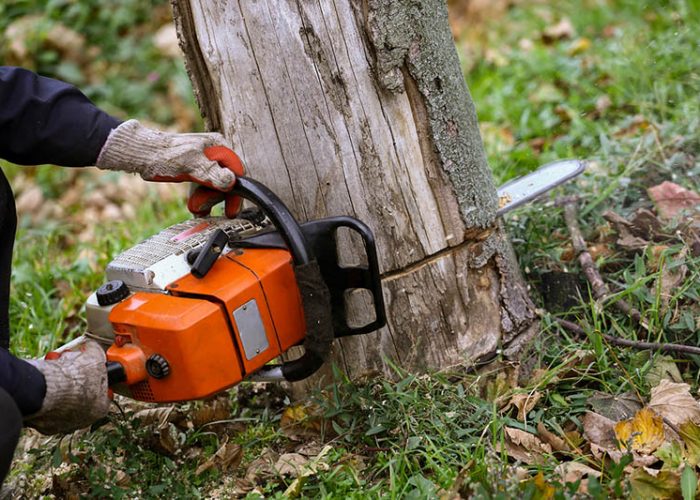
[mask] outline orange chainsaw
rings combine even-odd
[[[232,192],[252,202],[256,208],[244,210],[238,218],[210,217],[192,219],[166,229],[117,256],[106,268],[107,282],[89,297],[87,304],[88,335],[107,345],[107,367],[110,387],[135,399],[150,402],[171,402],[205,398],[247,379],[266,381],[298,381],[315,373],[327,358],[334,338],[370,333],[384,326],[386,321],[375,242],[370,228],[353,217],[333,217],[299,224],[279,198],[261,183],[240,176]],[[347,323],[348,297],[356,290],[366,290],[372,296],[368,323],[358,326]],[[354,267],[340,264],[339,250],[345,254],[348,249],[337,241],[342,227],[357,235],[350,240],[363,243],[355,250],[365,262]],[[296,359],[279,364],[268,363],[301,343],[305,352]]]

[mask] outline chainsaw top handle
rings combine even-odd
[[[252,202],[262,210],[281,234],[294,260],[295,265],[301,265],[308,264],[315,260],[299,224],[284,204],[271,190],[261,183],[247,177],[238,176],[232,193],[240,196]]]
[[[267,365],[253,375],[256,380],[267,381],[297,381],[309,377],[321,367],[327,358],[334,338],[331,299],[330,293],[322,275],[320,267],[310,246],[299,224],[281,200],[268,188],[259,182],[244,176],[239,176],[231,192],[256,204],[270,220],[281,235],[293,258],[295,274],[301,297],[307,332],[304,343],[305,352],[302,356],[294,360],[286,362],[281,365]]]

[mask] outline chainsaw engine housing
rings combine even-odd
[[[121,280],[133,293],[116,304],[99,305],[96,291],[88,301],[89,331],[112,344],[107,351],[108,361],[120,363],[126,373],[125,389],[134,399],[163,402],[203,398],[236,384],[245,377],[303,340],[305,333],[304,319],[290,253],[281,249],[227,249],[203,280],[193,277],[186,254],[202,245],[213,231],[221,228],[232,234],[253,233],[260,229],[246,220],[193,219],[169,228],[118,256],[107,268],[107,280]],[[106,316],[109,326],[103,323]]]

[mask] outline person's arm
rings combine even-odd
[[[193,182],[220,191],[230,191],[235,181],[236,175],[233,169],[222,166],[205,156],[205,149],[214,146],[225,146],[226,139],[219,133],[169,133],[150,128],[133,119],[122,123],[98,108],[76,88],[63,82],[39,76],[21,68],[0,66],[0,157],[16,163],[28,165],[45,163],[73,167],[94,165],[102,169],[137,173],[146,180],[165,182]]]
[[[77,167],[94,165],[111,131],[119,126],[121,122],[98,108],[81,92],[72,85],[38,75],[22,68],[0,66],[0,157],[17,164],[30,165],[49,163],[62,166]]]
[[[17,358],[13,356],[4,348],[0,348],[0,388],[4,389],[12,398],[15,402],[21,413],[25,416],[33,414],[39,411],[42,405],[46,392],[46,383],[44,377],[40,371],[28,362]]]

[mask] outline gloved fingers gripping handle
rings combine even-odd
[[[192,214],[198,217],[204,217],[209,215],[213,207],[222,201],[225,201],[225,215],[229,218],[235,218],[240,211],[242,204],[241,198],[237,195],[230,192],[226,193],[215,189],[212,186],[200,185],[194,188],[191,192],[187,202],[188,209]],[[204,149],[204,154],[209,160],[218,162],[222,168],[226,168],[235,174],[236,178],[242,177],[245,173],[245,168],[239,157],[230,149],[224,146],[211,146]]]
[[[252,376],[253,380],[280,381],[296,381],[304,379],[316,372],[327,359],[334,336],[333,332],[330,293],[323,279],[320,268],[298,223],[283,203],[274,193],[261,183],[245,177],[239,177],[231,192],[255,203],[270,219],[281,235],[293,257],[295,274],[301,297],[307,331],[304,344],[305,352],[301,357],[280,365],[268,365]]]

